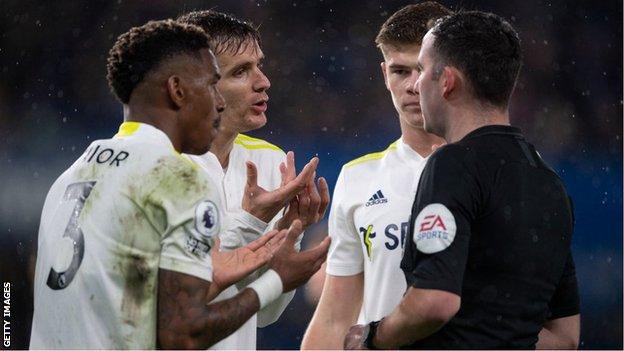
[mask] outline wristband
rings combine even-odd
[[[264,308],[267,305],[272,302],[276,299],[282,294],[283,290],[283,284],[281,279],[277,272],[272,269],[270,269],[253,282],[247,286],[255,291],[258,297],[260,304],[260,309]]]
[[[378,326],[381,321],[381,320],[377,321],[374,321],[368,324],[369,328],[369,329],[363,344],[367,349],[371,350],[375,350],[379,349],[373,344],[373,339],[376,333],[377,329]]]

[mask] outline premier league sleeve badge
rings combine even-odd
[[[218,233],[220,228],[220,218],[219,211],[215,203],[209,200],[204,200],[197,205],[195,211],[195,229],[201,236],[202,241],[208,241],[214,237],[214,235]]]

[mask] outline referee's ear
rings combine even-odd
[[[443,93],[443,98],[448,99],[454,92],[458,91],[459,86],[461,86],[462,82],[462,76],[460,71],[455,68],[451,66],[444,66],[440,79],[442,79]]]

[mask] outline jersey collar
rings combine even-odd
[[[169,146],[172,148],[174,147],[169,138],[164,132],[157,128],[151,125],[145,123],[129,121],[121,123],[118,133],[113,138],[117,138],[138,137],[153,140],[158,142]]]
[[[470,138],[479,137],[485,135],[493,134],[514,136],[523,138],[524,137],[520,128],[515,127],[507,125],[488,125],[476,129],[466,135],[462,140],[465,140]]]
[[[404,142],[402,137],[396,141],[397,148],[398,154],[399,152],[400,157],[408,162],[420,163],[424,158]]]

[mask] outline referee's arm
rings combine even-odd
[[[580,334],[580,307],[578,291],[578,287],[574,264],[571,252],[568,252],[568,256],[562,277],[549,304],[550,317],[545,323],[539,334],[536,349],[577,349],[579,344]]]
[[[580,332],[580,314],[575,314],[577,315],[554,319],[547,321],[539,334],[536,349],[577,349],[579,344]]]
[[[424,289],[409,287],[400,304],[380,323],[372,343],[379,349],[395,349],[403,345],[408,345],[432,334],[443,326],[458,312],[461,298],[456,294],[441,290]]]
[[[470,225],[479,202],[478,186],[472,170],[468,171],[463,161],[467,153],[458,147],[446,146],[430,159],[423,172],[412,212],[412,226],[409,237],[419,244],[406,243],[403,261],[401,267],[406,274],[406,279],[409,287],[401,302],[377,327],[372,343],[376,348],[394,349],[427,337],[436,332],[455,316],[460,307],[463,276],[468,254],[469,239],[471,234]],[[426,237],[418,238],[422,230],[426,231],[432,229],[441,230],[450,237],[449,241]],[[421,252],[412,257],[416,245]],[[414,261],[413,265],[403,265]]]

